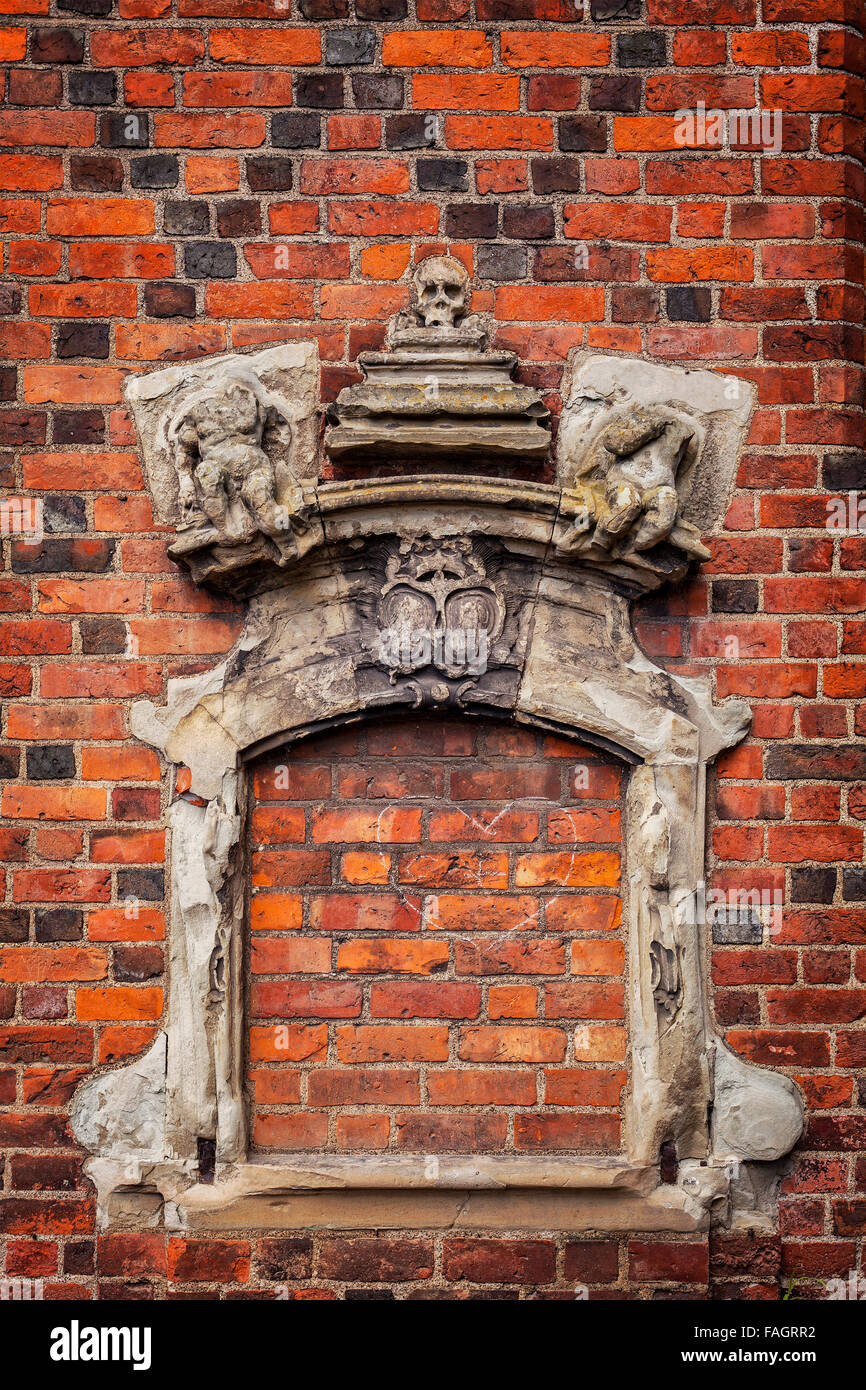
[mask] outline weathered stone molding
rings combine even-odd
[[[706,684],[662,671],[641,652],[630,629],[629,597],[662,579],[635,555],[583,552],[561,542],[570,532],[559,487],[449,476],[323,484],[315,493],[322,540],[288,566],[270,570],[269,587],[251,597],[245,627],[232,652],[209,673],[171,682],[164,707],[141,700],[133,710],[134,734],[190,770],[191,786],[171,807],[171,904],[168,1007],[160,1037],[145,1057],[86,1081],[77,1094],[72,1120],[77,1136],[94,1154],[87,1167],[99,1187],[102,1219],[145,1219],[162,1206],[166,1222],[194,1227],[322,1222],[359,1225],[361,1193],[371,1224],[383,1225],[377,1191],[407,1189],[396,1209],[412,1225],[410,1193],[423,1192],[429,1222],[497,1224],[492,1205],[503,1200],[512,1225],[540,1220],[546,1188],[570,1194],[562,1215],[577,1228],[700,1230],[743,1184],[730,1182],[740,1163],[772,1164],[794,1146],[803,1124],[799,1091],[789,1079],[735,1058],[715,1034],[705,994],[704,925],[694,912],[704,871],[706,768],[721,750],[735,745],[749,728],[749,707],[737,699],[714,706]],[[413,1158],[307,1156],[265,1163],[247,1161],[241,968],[246,868],[242,838],[248,761],[270,748],[347,722],[425,708],[504,718],[580,737],[617,753],[630,769],[624,830],[631,991],[629,1021],[632,1066],[623,1158],[439,1158],[432,1168]],[[433,635],[456,595],[452,626],[485,630],[485,661],[472,670],[464,660],[391,659],[383,634],[417,624]],[[729,480],[702,486],[693,471],[690,498],[717,516],[735,467],[736,448],[713,459]],[[575,378],[585,395],[588,377],[616,382],[624,364],[593,358]],[[200,1181],[200,1144],[216,1146],[216,1180]],[[663,1182],[659,1159],[664,1147],[679,1163],[676,1182]],[[689,467],[698,470],[705,455],[701,445]],[[718,402],[704,382],[702,401]],[[738,403],[740,429],[750,411]]]

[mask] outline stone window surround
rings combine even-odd
[[[740,699],[714,706],[705,683],[662,671],[647,659],[632,638],[627,587],[597,567],[578,567],[556,547],[566,528],[560,487],[481,478],[431,477],[327,484],[316,489],[322,541],[273,588],[250,599],[245,629],[229,656],[203,675],[171,682],[165,707],[141,700],[133,708],[133,733],[191,772],[191,787],[169,809],[171,890],[167,1011],[158,1038],[144,1055],[85,1080],[74,1099],[72,1129],[92,1154],[85,1169],[97,1186],[101,1222],[201,1230],[308,1227],[701,1231],[718,1215],[758,1225],[771,1221],[779,1159],[792,1148],[802,1130],[802,1103],[792,1080],[736,1058],[713,1030],[705,982],[705,925],[693,920],[696,888],[704,879],[704,816],[707,766],[748,731],[750,712]],[[526,723],[597,744],[619,755],[630,770],[623,833],[628,872],[624,904],[629,936],[631,1086],[624,1113],[625,1144],[622,1156],[378,1156],[301,1154],[271,1161],[248,1161],[243,1096],[242,958],[247,867],[243,843],[249,761],[271,748],[351,721],[407,712],[428,699],[370,675],[377,579],[373,556],[384,541],[466,537],[495,555],[498,594],[514,621],[510,654],[461,697],[462,710]],[[202,1144],[216,1153],[215,1176],[200,1169]],[[673,1172],[660,1169],[662,1147],[678,1161]]]

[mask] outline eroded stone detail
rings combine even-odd
[[[92,1151],[104,1212],[138,1170],[140,1192],[167,1204],[177,1223],[219,1222],[221,1182],[228,1210],[272,1213],[273,1189],[430,1186],[417,1175],[352,1159],[272,1167],[273,1179],[244,1162],[241,948],[244,876],[238,845],[246,758],[312,731],[381,712],[447,704],[593,740],[617,752],[631,767],[623,840],[628,860],[632,1075],[622,1182],[640,1195],[614,1207],[598,1195],[612,1180],[609,1160],[582,1160],[569,1170],[547,1158],[512,1171],[480,1162],[479,1187],[581,1186],[584,1219],[631,1222],[633,1229],[699,1229],[730,1187],[730,1161],[770,1163],[795,1143],[803,1123],[799,1094],[792,1081],[734,1058],[714,1034],[704,988],[704,923],[694,921],[695,891],[703,876],[706,764],[746,733],[750,712],[741,700],[714,705],[706,682],[660,670],[640,651],[630,628],[629,597],[679,572],[697,551],[681,540],[713,528],[723,511],[752,399],[751,388],[732,406],[717,376],[594,356],[573,362],[557,487],[453,476],[320,485],[310,545],[298,545],[290,566],[244,554],[252,593],[245,628],[229,656],[203,675],[171,682],[164,707],[141,700],[132,713],[136,734],[191,770],[191,789],[172,809],[170,984],[163,1050],[85,1082],[74,1109],[76,1134]],[[466,302],[432,268],[418,322],[406,332],[459,333]],[[484,670],[434,636],[450,626],[487,633]],[[138,383],[139,427],[165,420],[164,388],[146,378]],[[218,1179],[207,1191],[193,1180],[196,1145],[201,1138],[217,1141]],[[171,401],[173,415],[202,459],[201,423],[186,398]],[[145,449],[155,497],[174,461],[150,439]],[[211,565],[268,541],[258,537],[210,547]],[[572,510],[584,489],[597,505],[592,526],[576,532]],[[661,1148],[678,1156],[677,1183],[658,1183]],[[231,436],[231,415],[216,447],[250,449],[253,474],[259,446]],[[253,434],[269,440],[267,420],[241,398]],[[465,1164],[439,1187],[470,1186]],[[291,468],[302,492],[314,475]],[[383,651],[384,632],[400,634],[396,647]],[[412,647],[417,632],[428,632],[430,646]],[[200,487],[192,457],[181,468]],[[168,393],[189,387],[182,370]]]
[[[126,388],[160,519],[177,523],[177,538],[169,549],[170,556],[187,564],[194,578],[241,589],[298,559],[322,540],[314,493],[317,475],[315,425],[318,367],[316,345],[294,344],[249,356],[231,355],[203,364],[190,364],[131,379]]]
[[[563,389],[564,401],[557,477],[563,488],[562,516],[568,523],[557,542],[561,552],[604,565],[621,565],[640,579],[642,571],[670,578],[682,576],[690,560],[710,557],[700,535],[719,514],[731,488],[738,450],[753,407],[754,388],[734,377],[578,352],[572,355]]]
[[[429,667],[454,680],[469,676],[479,676],[486,670],[492,650],[504,627],[506,611],[501,595],[487,577],[485,561],[469,537],[438,540],[427,538],[404,540],[386,562],[386,578],[378,604],[379,642],[382,663],[389,671],[391,682]]]

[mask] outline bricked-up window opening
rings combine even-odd
[[[621,889],[621,764],[578,742],[504,724],[431,718],[355,727],[270,753],[254,768],[248,994],[251,1145],[260,1155],[303,1150],[376,1152],[611,1153],[620,1150],[620,1103],[628,1072]]]

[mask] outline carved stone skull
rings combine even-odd
[[[445,256],[434,256],[424,261],[415,274],[414,281],[417,298],[417,312],[425,327],[453,327],[468,313],[469,287],[469,276],[461,263],[453,258]]]

